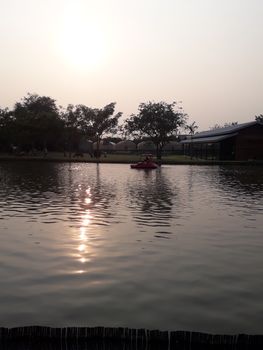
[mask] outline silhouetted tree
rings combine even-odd
[[[185,128],[188,132],[189,130],[189,134],[191,135],[194,135],[196,130],[198,129],[198,127],[195,121],[194,122],[190,124],[185,126]]]
[[[193,156],[193,148],[192,141],[192,137],[197,129],[198,129],[198,127],[195,122],[194,120],[194,122],[190,124],[185,126],[185,129],[189,131],[189,133],[191,136],[191,160]]]
[[[128,134],[130,134],[137,138],[147,137],[155,144],[157,157],[161,159],[163,147],[168,143],[171,137],[177,134],[179,128],[184,126],[187,118],[187,114],[183,113],[181,107],[177,107],[176,101],[170,104],[164,102],[149,102],[147,103],[141,103],[139,106],[137,115],[131,115],[131,117],[125,121],[125,128]]]
[[[122,114],[123,113],[119,112],[114,115],[115,107],[116,103],[111,103],[100,109],[96,108],[88,110],[86,114],[87,118],[83,119],[83,127],[86,133],[89,137],[91,136],[95,139],[96,143],[96,156],[98,159],[100,154],[99,150],[99,146],[102,139],[106,134],[113,133],[117,130],[118,121]]]
[[[73,146],[74,144],[76,149],[76,145],[78,145],[82,135],[84,134],[83,125],[83,111],[89,108],[83,105],[79,105],[75,106],[71,104],[69,104],[63,114],[64,128],[64,151],[68,150],[69,151],[69,155],[71,158]]]
[[[216,129],[229,127],[233,126],[238,125],[238,122],[229,122],[225,123],[223,125],[217,124],[213,125],[215,126],[210,127],[210,130],[214,130]]]
[[[0,107],[0,146],[1,150],[6,150],[10,151],[11,144],[13,143],[15,139],[14,128],[14,119],[11,111],[7,108],[1,109]]]
[[[263,123],[263,115],[261,114],[257,116],[255,116],[255,120],[258,122]]]
[[[67,131],[70,150],[73,140],[80,140],[80,137],[85,136],[90,139],[97,142],[97,147],[96,154],[99,158],[99,145],[103,136],[108,133],[114,132],[117,128],[118,120],[123,113],[118,113],[114,115],[115,103],[110,103],[101,109],[95,108],[91,108],[81,104],[76,106],[68,105],[67,109],[64,115],[65,125]]]
[[[33,148],[38,146],[43,148],[55,144],[63,130],[63,124],[60,118],[59,110],[54,99],[44,96],[40,96],[36,94],[29,94],[20,101],[16,103],[13,112],[17,140],[21,147],[26,147]]]

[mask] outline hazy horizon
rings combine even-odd
[[[254,116],[263,113],[262,107],[263,73],[261,68],[263,56],[263,49],[261,45],[263,4],[260,0],[233,0],[229,1],[201,0],[197,2],[193,0],[147,0],[141,1],[99,0],[95,3],[85,0],[57,0],[35,1],[1,0],[0,27],[1,62],[0,69],[1,84],[0,91],[0,107],[11,107],[29,92],[52,97],[62,106],[81,103],[93,107],[102,107],[106,104],[113,101],[117,102],[116,111],[122,111],[124,119],[132,113],[136,113],[139,103],[150,101],[181,101],[185,112],[189,115],[189,121],[195,120],[199,127],[199,131],[207,129],[215,124],[238,121],[240,123],[254,120]]]

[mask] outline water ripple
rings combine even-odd
[[[245,167],[218,167],[164,166],[156,171],[149,172],[133,171],[126,165],[32,163],[22,162],[0,163],[0,233],[1,237],[0,258],[0,279],[4,282],[0,291],[1,306],[0,323],[6,326],[25,324],[72,325],[118,325],[141,328],[181,329],[225,333],[262,332],[263,256],[262,218],[263,202],[263,168]]]

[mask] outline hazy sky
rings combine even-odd
[[[245,122],[254,119],[255,115],[263,112],[263,0],[60,0],[0,0],[0,107],[10,107],[28,92],[54,97],[62,105],[82,103],[92,107],[101,107],[112,101],[117,101],[117,111],[122,111],[125,117],[136,112],[139,102],[163,100],[169,102],[182,100],[185,112],[189,114],[190,120],[196,120],[200,131],[213,125],[231,121]]]

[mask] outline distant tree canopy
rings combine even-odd
[[[101,108],[94,108],[86,106],[82,104],[76,105],[69,104],[65,109],[57,105],[55,100],[50,97],[29,93],[19,101],[15,103],[13,109],[4,108],[0,108],[0,151],[11,151],[15,148],[23,152],[34,150],[61,150],[68,151],[71,156],[72,152],[80,151],[81,145],[88,140],[98,143],[96,153],[99,157],[99,145],[103,137],[111,135],[117,139],[128,137],[132,137],[137,140],[142,139],[146,139],[150,140],[155,144],[157,157],[161,159],[163,148],[169,141],[175,139],[178,134],[179,130],[184,129],[188,131],[190,135],[193,135],[198,127],[194,121],[192,124],[187,124],[188,115],[183,112],[181,105],[175,102],[171,103],[162,102],[151,102],[141,103],[138,108],[138,112],[132,115],[124,121],[120,127],[118,124],[122,113],[115,113],[116,103],[112,102]],[[223,125],[216,124],[209,129],[214,129],[236,125],[237,122],[230,122]],[[263,123],[263,114],[255,116],[255,120]]]
[[[64,125],[60,117],[59,110],[54,99],[44,96],[40,96],[36,94],[29,94],[20,101],[16,103],[13,112],[13,122],[16,138],[16,142],[22,147],[34,148],[35,147],[46,147],[54,144],[59,138]]]
[[[255,116],[255,120],[258,122],[263,123],[263,114],[259,114],[261,115]]]
[[[68,150],[71,156],[72,151],[77,151],[82,137],[88,138],[99,143],[106,134],[114,132],[118,125],[118,121],[122,113],[118,113],[114,114],[116,103],[111,103],[100,109],[88,107],[84,105],[75,105],[69,104],[65,110],[57,106],[56,101],[49,97],[29,93],[18,102],[16,102],[13,109],[4,108],[0,108],[0,150],[5,151],[10,151],[14,146],[21,151],[42,150],[46,148],[53,150]]]
[[[198,127],[195,121],[194,122],[185,126],[185,128],[189,133],[190,135],[194,135],[196,131],[198,128]]]
[[[224,128],[232,126],[238,125],[238,122],[229,122],[225,123],[223,125],[217,124],[213,125],[215,126],[210,127],[210,130],[216,130],[214,129]]]
[[[79,105],[75,106],[71,104],[69,104],[66,109],[62,114],[62,118],[64,122],[64,131],[63,135],[64,145],[64,151],[68,151],[71,157],[72,150],[77,151],[79,141],[84,134],[83,122],[89,110],[89,108],[83,105]]]
[[[169,104],[165,102],[150,102],[146,103],[141,103],[138,108],[138,114],[132,116],[125,121],[125,126],[126,132],[136,138],[140,138],[147,137],[155,144],[156,148],[157,157],[161,159],[163,147],[169,142],[170,138],[178,133],[179,128],[184,126],[186,123],[187,115],[182,112],[177,106],[176,102]]]
[[[64,115],[65,128],[69,145],[71,146],[73,142],[81,136],[84,136],[92,140],[97,142],[97,150],[96,154],[99,155],[99,144],[102,138],[105,134],[112,133],[117,127],[119,118],[121,117],[122,113],[118,113],[114,115],[115,107],[115,103],[110,103],[101,109],[95,108],[91,108],[84,105],[68,105]]]
[[[14,139],[14,123],[12,113],[8,108],[1,109],[0,107],[0,149],[4,150],[8,150],[8,145],[11,144]]]
[[[94,136],[96,141],[97,147],[96,152],[96,156],[99,157],[99,145],[102,139],[105,134],[117,132],[118,121],[122,114],[121,112],[114,115],[115,107],[116,103],[111,103],[100,109],[92,109],[90,114],[90,118],[86,120],[86,124],[85,127],[86,133]]]
[[[114,115],[115,107],[116,103],[111,103],[100,109],[96,108],[90,110],[90,117],[86,121],[84,125],[85,132],[95,137],[95,140],[100,142],[100,141],[104,135],[109,133],[113,133],[117,131],[118,121],[122,114],[120,112]]]

